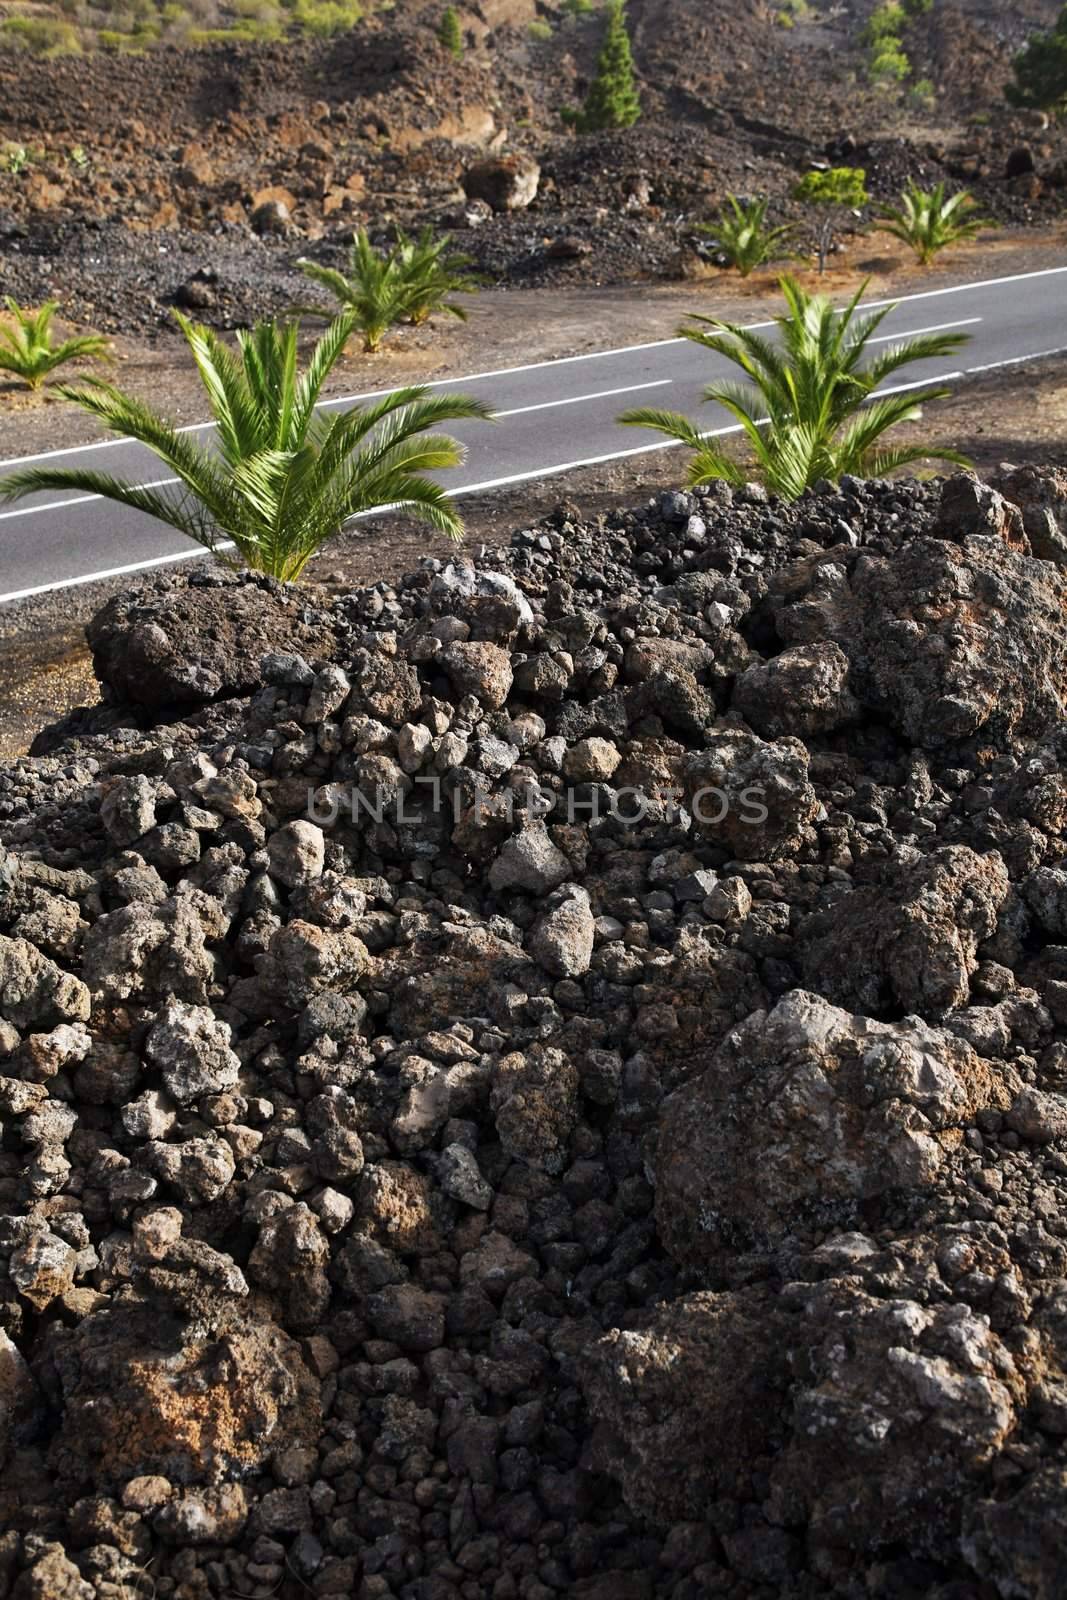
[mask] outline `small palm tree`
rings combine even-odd
[[[747,278],[753,270],[770,260],[791,253],[783,247],[794,230],[788,225],[773,227],[767,224],[768,199],[758,199],[745,202],[728,193],[726,205],[714,223],[700,225],[700,231],[712,235],[717,248],[727,259],[729,265],[736,268],[742,278]]]
[[[0,479],[0,499],[11,500],[32,492],[76,490],[99,495],[152,516],[216,553],[232,542],[241,563],[281,580],[295,580],[321,544],[359,513],[381,506],[412,512],[456,540],[463,528],[443,489],[423,474],[460,464],[466,451],[454,438],[429,431],[444,421],[491,416],[484,403],[462,395],[432,394],[424,387],[401,389],[370,404],[326,417],[316,409],[322,386],[353,331],[350,313],[336,318],[314,348],[303,376],[298,371],[296,325],[268,322],[239,334],[236,353],[207,328],[177,317],[205,386],[214,419],[215,439],[199,446],[143,403],[98,380],[61,391],[116,432],[146,445],[181,482],[176,495],[88,470],[31,468]]]
[[[447,233],[435,239],[432,228],[426,226],[413,241],[397,229],[397,245],[409,283],[409,316],[413,324],[420,325],[436,313],[444,313],[466,322],[469,314],[463,306],[448,297],[458,292],[474,292],[479,286],[479,278],[470,271],[474,263],[470,257],[451,248],[451,236]]]
[[[892,305],[862,315],[858,308],[866,283],[840,314],[826,297],[809,295],[788,276],[780,282],[789,314],[776,319],[780,344],[749,328],[697,315],[679,333],[740,367],[750,384],[712,384],[703,398],[726,408],[747,437],[758,474],[769,490],[792,501],[820,479],[839,480],[844,473],[878,478],[914,461],[934,459],[969,465],[957,452],[917,446],[893,446],[882,442],[891,428],[920,418],[923,403],[947,395],[945,388],[876,397],[875,391],[903,366],[948,354],[966,342],[966,334],[936,334],[902,339],[872,357],[867,347]],[[726,454],[683,415],[653,409],[627,411],[619,420],[624,424],[654,429],[694,450],[687,481],[693,487],[720,479],[739,485],[753,476],[753,467]]]
[[[55,345],[52,323],[60,304],[49,300],[35,312],[26,309],[10,296],[4,296],[4,303],[12,321],[0,323],[0,371],[6,371],[23,380],[31,390],[39,390],[54,370],[75,360],[106,357],[109,348],[108,341],[103,335],[93,333],[74,337]]]
[[[910,246],[924,267],[945,247],[973,239],[988,221],[977,213],[977,206],[972,196],[964,190],[948,197],[943,181],[927,192],[911,181],[904,192],[898,208],[883,208],[879,213],[881,230],[891,234]]]
[[[396,244],[381,253],[375,249],[365,228],[353,235],[347,274],[303,258],[297,263],[305,274],[330,292],[353,316],[353,328],[362,334],[366,353],[375,353],[389,329],[405,321],[423,321],[436,311],[444,311],[465,321],[467,311],[447,297],[458,291],[475,287],[475,280],[468,274],[469,259],[448,251],[449,236],[435,243],[431,231],[426,229],[414,242],[398,230]],[[332,313],[317,306],[301,306],[295,309],[302,315],[329,317]]]

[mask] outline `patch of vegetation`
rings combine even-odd
[[[742,278],[747,278],[751,272],[768,261],[790,253],[784,246],[794,231],[791,225],[772,226],[767,223],[768,199],[741,200],[728,193],[725,206],[714,223],[699,225],[699,232],[710,234],[714,246],[739,273]]]
[[[581,132],[631,127],[641,116],[640,100],[635,81],[632,54],[625,16],[624,0],[609,0],[607,8],[607,24],[594,78],[582,109],[571,113],[566,119]]]
[[[1005,95],[1013,105],[1042,110],[1058,117],[1067,110],[1067,5],[1064,5],[1052,29],[1032,36],[1013,62],[1014,82],[1006,86]]]
[[[76,360],[101,358],[107,355],[110,346],[105,336],[93,333],[75,336],[56,345],[52,323],[59,306],[57,301],[48,301],[36,311],[25,308],[9,295],[3,299],[9,317],[0,321],[0,373],[6,372],[21,380],[32,390],[39,390],[55,370]]]
[[[530,38],[540,42],[545,42],[553,38],[553,27],[548,21],[535,20],[528,23],[527,32]]]
[[[454,6],[449,5],[443,13],[438,33],[439,42],[457,59],[461,59],[464,53],[464,44],[462,30],[458,14]]]
[[[0,22],[0,43],[26,49],[47,59],[80,53],[82,48],[78,30],[67,22],[43,17],[13,15]]]
[[[904,192],[899,207],[882,209],[879,213],[881,231],[891,234],[912,248],[921,265],[926,266],[944,249],[973,239],[986,223],[986,219],[977,214],[977,206],[972,196],[965,191],[948,196],[943,182],[926,192],[912,181]]]
[[[478,280],[470,273],[471,259],[453,250],[449,234],[436,239],[429,227],[413,240],[397,229],[396,243],[389,250],[377,251],[364,228],[354,234],[346,273],[302,258],[297,264],[308,277],[331,293],[352,319],[352,330],[362,334],[366,353],[375,353],[389,329],[403,322],[422,323],[435,313],[444,313],[466,321],[467,310],[450,296],[477,288]],[[318,306],[307,305],[294,308],[298,315],[328,317],[334,314]]]
[[[18,45],[44,57],[98,49],[123,54],[141,54],[161,43],[200,45],[279,40],[289,36],[330,37],[353,28],[363,19],[375,0],[95,0],[59,0],[64,17],[56,19],[15,15],[0,23],[0,44]],[[388,0],[378,0],[378,9],[387,9]]]
[[[862,40],[868,51],[867,73],[874,84],[889,85],[902,82],[911,73],[911,64],[903,47],[903,34],[909,19],[906,7],[897,0],[886,0],[871,14],[862,36]]]
[[[25,145],[19,142],[11,141],[0,146],[0,170],[16,177],[20,176],[30,167],[32,160],[32,155]]]
[[[869,197],[866,187],[866,171],[861,168],[839,167],[807,173],[794,188],[794,198],[815,208],[820,217],[817,232],[817,244],[820,274],[824,272],[835,226],[842,221],[846,212],[855,210],[869,202]]]
[[[914,462],[933,459],[968,465],[960,455],[925,445],[892,446],[884,436],[898,425],[921,418],[923,404],[949,394],[945,388],[874,398],[876,389],[906,365],[950,354],[967,341],[967,335],[942,333],[902,339],[873,356],[868,348],[892,305],[861,315],[859,305],[866,283],[840,314],[828,297],[808,295],[794,279],[780,280],[788,312],[777,319],[778,339],[770,340],[751,328],[697,315],[678,332],[737,366],[749,382],[709,386],[703,398],[724,408],[743,429],[751,457],[742,461],[726,453],[683,415],[646,408],[627,412],[619,419],[623,424],[653,429],[693,450],[687,481],[693,487],[719,480],[741,485],[756,474],[770,491],[792,501],[823,478],[837,483],[844,474],[879,478]]]
[[[810,14],[810,6],[807,0],[776,0],[776,16],[779,25],[789,29],[795,27],[797,23],[806,20]]]
[[[142,402],[106,383],[60,390],[114,433],[143,443],[181,483],[177,494],[130,483],[93,470],[29,468],[2,480],[0,499],[11,501],[42,490],[82,490],[145,513],[219,555],[232,542],[239,563],[283,581],[295,581],[320,546],[358,514],[386,504],[411,512],[458,541],[463,526],[442,488],[425,474],[461,464],[466,451],[453,437],[431,431],[447,421],[491,416],[483,401],[419,387],[402,389],[364,406],[326,416],[316,409],[322,387],[354,329],[352,312],[336,317],[315,347],[302,374],[298,371],[296,326],[271,321],[237,334],[237,353],[208,328],[177,317],[202,380],[215,425],[214,446],[199,445]]]

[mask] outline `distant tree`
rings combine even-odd
[[[1009,101],[1016,106],[1034,108],[1058,115],[1067,109],[1067,5],[1064,5],[1054,26],[1050,31],[1033,35],[1013,62],[1015,82],[1006,86],[1005,93]]]
[[[440,43],[457,59],[463,58],[464,50],[463,36],[458,14],[454,6],[448,6],[443,14],[438,35]]]
[[[624,0],[609,0],[607,26],[597,65],[597,69],[583,108],[572,121],[581,132],[630,127],[639,119],[641,113],[639,96],[635,85],[632,55],[625,17]]]
[[[841,167],[807,173],[794,188],[794,198],[815,207],[821,213],[817,235],[820,274],[824,272],[834,229],[848,210],[853,210],[867,203],[870,198],[866,189],[866,174],[864,169]]]
[[[929,14],[933,8],[934,0],[902,0],[903,10],[910,21]]]

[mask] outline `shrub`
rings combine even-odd
[[[791,226],[770,227],[766,221],[769,201],[765,199],[742,201],[731,194],[726,196],[726,205],[715,223],[702,225],[700,230],[712,236],[714,244],[743,278],[747,278],[755,268],[776,257],[789,253],[782,247],[793,231]]]
[[[823,477],[837,483],[844,474],[878,478],[915,461],[935,459],[967,464],[957,453],[922,446],[890,446],[883,441],[890,429],[920,417],[922,404],[948,394],[945,389],[877,397],[876,391],[893,373],[908,365],[948,354],[967,342],[967,335],[942,333],[902,339],[871,356],[868,348],[892,305],[861,315],[858,305],[866,284],[840,313],[828,297],[808,295],[792,278],[780,283],[788,313],[776,319],[779,337],[773,341],[751,328],[697,315],[678,332],[739,367],[749,384],[711,385],[703,398],[722,407],[741,425],[753,461],[740,461],[724,452],[683,415],[650,409],[628,411],[618,420],[627,425],[651,428],[693,450],[687,481],[693,487],[720,479],[739,485],[752,477],[754,467],[767,489],[792,501]]]
[[[553,38],[553,30],[551,24],[545,21],[531,21],[528,25],[527,31],[530,38],[540,42],[545,42]]]
[[[866,174],[864,169],[843,167],[809,172],[794,188],[794,198],[815,207],[822,213],[817,233],[817,243],[820,273],[824,272],[835,224],[847,210],[853,210],[869,202],[869,196],[866,189]]]
[[[945,248],[974,238],[985,224],[985,219],[975,214],[976,203],[967,191],[947,197],[944,183],[939,183],[929,192],[911,182],[904,193],[899,208],[885,208],[879,213],[881,229],[909,245],[922,265],[926,265]]]
[[[895,0],[888,0],[874,11],[865,27],[862,37],[864,44],[874,49],[885,41],[898,42],[906,23],[906,18],[903,6]]]
[[[625,18],[624,0],[609,0],[605,35],[598,60],[596,72],[583,108],[572,120],[580,131],[626,128],[634,124],[640,117],[640,102],[635,83],[632,56]]]
[[[901,82],[907,77],[911,69],[909,59],[899,45],[886,41],[872,55],[867,68],[871,82],[884,84]]]
[[[48,18],[16,15],[6,18],[0,25],[0,41],[20,46],[47,59],[80,53],[81,47],[77,29],[68,23]]]
[[[53,371],[76,360],[103,357],[108,349],[108,340],[102,335],[93,333],[74,337],[55,345],[52,323],[59,306],[57,301],[48,301],[36,312],[25,309],[9,295],[3,299],[10,320],[0,322],[0,372],[7,372],[20,379],[32,390],[39,390]]]
[[[1014,83],[1006,85],[1005,93],[1011,104],[1038,109],[1057,115],[1067,109],[1067,5],[1064,5],[1053,28],[1046,32],[1033,35],[1013,61]]]
[[[440,43],[457,59],[463,58],[464,50],[463,36],[458,14],[454,6],[448,6],[443,14],[438,35]]]
[[[144,444],[181,483],[177,495],[85,469],[25,469],[0,481],[0,500],[43,491],[81,490],[141,511],[219,555],[231,542],[241,563],[283,581],[295,580],[324,542],[362,512],[386,505],[411,512],[457,540],[463,526],[440,486],[424,474],[460,464],[466,452],[454,438],[429,431],[450,420],[489,417],[485,404],[468,397],[413,388],[399,390],[364,406],[326,416],[316,409],[323,385],[353,329],[352,314],[337,317],[314,348],[304,374],[298,373],[296,325],[269,322],[239,333],[236,354],[208,328],[178,318],[205,387],[214,422],[214,442],[199,445],[143,403],[108,384],[61,390],[113,432]]]

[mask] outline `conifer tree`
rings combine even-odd
[[[630,127],[640,116],[640,102],[635,83],[630,42],[625,22],[624,0],[609,0],[607,26],[597,65],[597,70],[584,106],[574,122],[581,132]]]
[[[440,43],[458,60],[464,55],[464,45],[461,27],[458,14],[454,6],[448,6],[443,15],[438,35]]]

